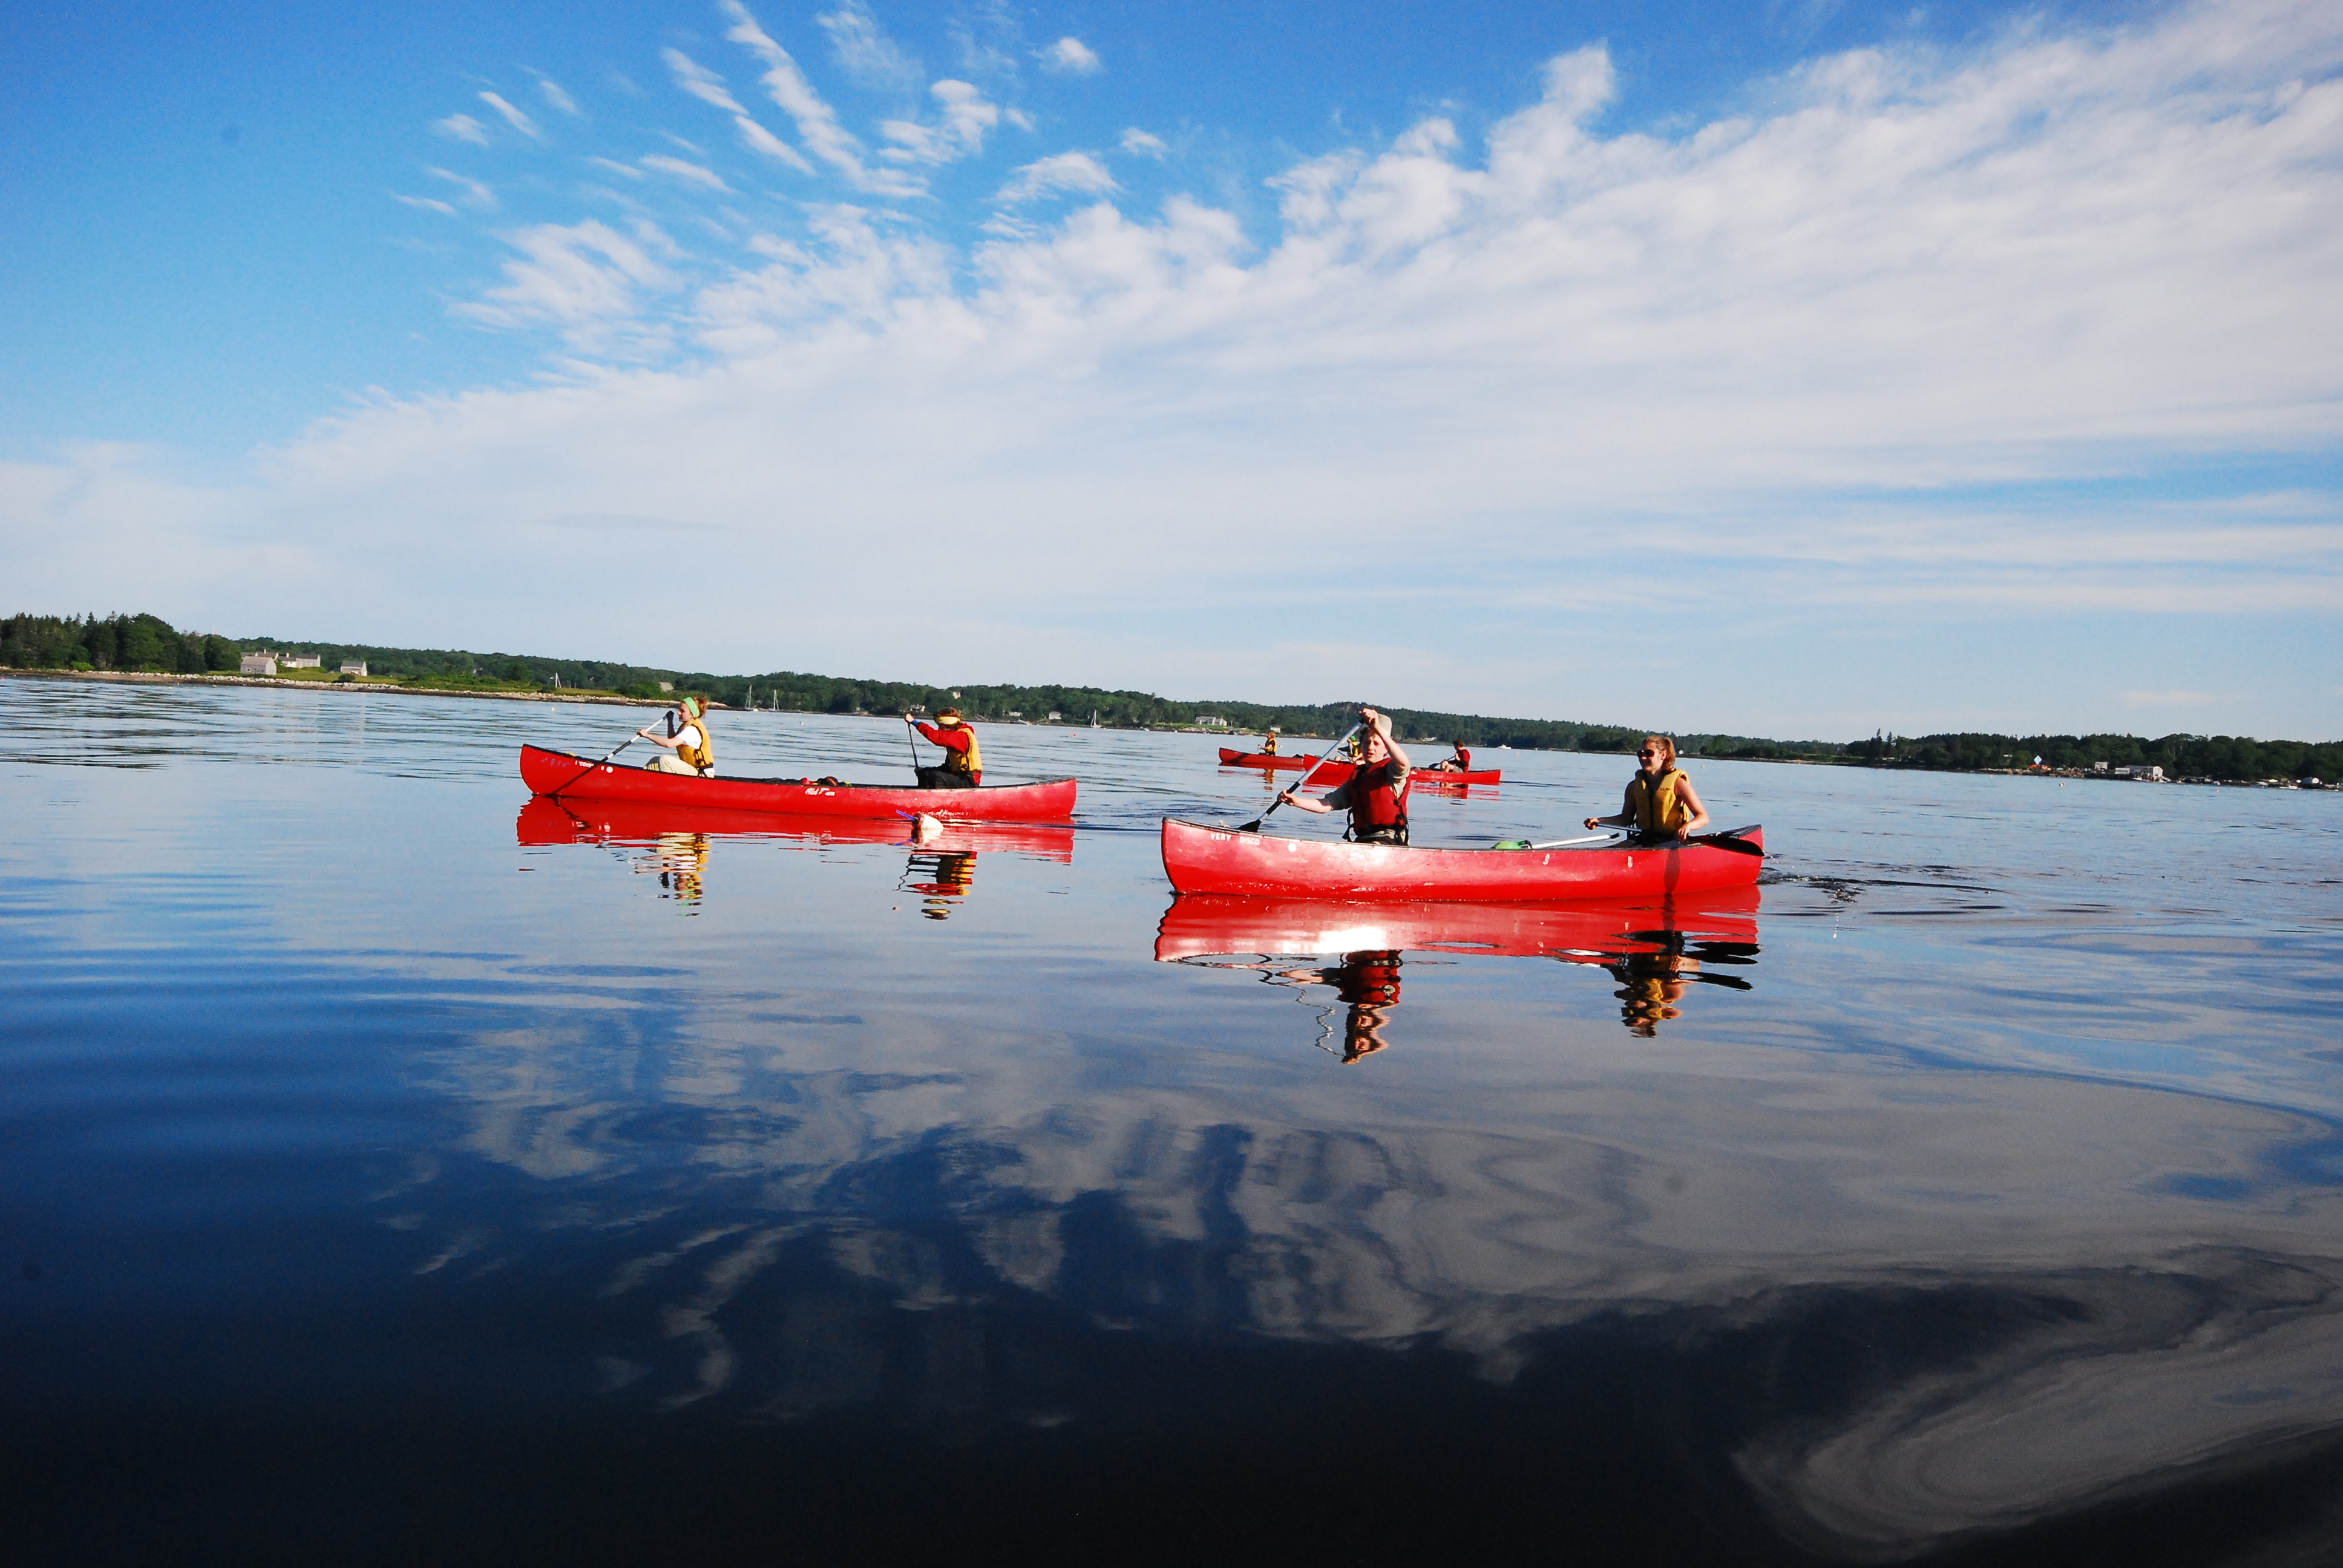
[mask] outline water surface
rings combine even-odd
[[[881,1562],[923,1557],[1523,1554],[1592,1563],[2321,1563],[2343,1552],[2342,800],[2332,795],[1691,762],[1720,821],[1763,821],[1775,856],[1756,898],[1514,915],[1174,907],[1156,854],[1160,817],[1252,818],[1268,797],[1202,738],[989,726],[988,773],[1084,780],[1072,830],[681,820],[529,805],[513,766],[523,740],[598,756],[641,719],[634,710],[441,698],[0,679],[0,1218],[16,1540],[34,1560]],[[1616,801],[1626,759],[1493,751],[1503,786],[1413,804],[1419,843],[1558,836]],[[719,713],[724,770],[909,782],[898,722]]]

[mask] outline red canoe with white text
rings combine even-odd
[[[1763,829],[1755,825],[1671,846],[1611,844],[1530,849],[1415,848],[1281,837],[1165,818],[1161,829],[1162,860],[1173,888],[1182,892],[1366,900],[1506,901],[1638,898],[1755,885],[1763,861]]]
[[[1222,766],[1302,770],[1310,767],[1314,759],[1309,756],[1292,756],[1259,752],[1243,752],[1229,748],[1219,749]],[[1502,769],[1477,769],[1445,771],[1419,767],[1412,776],[1420,782],[1496,785],[1502,781]],[[1351,763],[1331,759],[1317,769],[1312,782],[1334,786],[1347,780],[1355,767]]]
[[[651,771],[627,765],[595,761],[531,746],[521,748],[520,775],[534,795],[681,804],[710,809],[808,816],[887,818],[925,812],[944,820],[1065,821],[1072,818],[1078,783],[1073,778],[963,789],[822,784],[813,780],[709,778]]]

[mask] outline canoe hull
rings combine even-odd
[[[1165,818],[1161,828],[1164,869],[1176,891],[1186,893],[1388,900],[1488,902],[1664,897],[1711,890],[1755,886],[1763,857],[1696,843],[1679,847],[1577,848],[1538,850],[1423,849],[1276,837]],[[1763,829],[1749,828],[1734,836],[1762,849]]]
[[[1300,770],[1310,768],[1314,757],[1240,751],[1230,748],[1219,749],[1222,766]],[[1446,783],[1495,785],[1502,782],[1502,769],[1480,769],[1447,772],[1418,768],[1412,776],[1417,782],[1436,781]],[[1331,759],[1318,769],[1311,783],[1332,787],[1347,780],[1355,768],[1350,763]]]
[[[601,763],[530,746],[521,748],[520,775],[533,794],[575,799],[687,805],[704,809],[778,813],[797,817],[827,816],[888,819],[923,811],[944,820],[1067,821],[1074,811],[1078,782],[1071,778],[1031,783],[942,789],[847,785],[834,786],[658,773],[622,764]]]

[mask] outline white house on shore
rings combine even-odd
[[[366,677],[369,671],[366,661],[343,661],[339,667],[339,673],[355,677]]]
[[[322,665],[321,655],[287,655],[278,661],[283,668],[320,668]]]
[[[244,654],[239,664],[239,674],[275,677],[278,672],[278,663],[274,656],[266,652]]]

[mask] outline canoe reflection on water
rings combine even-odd
[[[694,913],[702,898],[712,843],[720,839],[750,839],[815,850],[836,843],[896,845],[914,849],[899,890],[927,895],[921,913],[939,920],[972,888],[976,856],[983,851],[1011,851],[1067,865],[1072,863],[1074,835],[1071,826],[940,821],[932,817],[893,819],[799,816],[537,796],[522,806],[516,825],[517,841],[525,848],[583,843],[628,853],[636,872],[657,875],[664,896],[677,899]]]
[[[1403,953],[1544,958],[1603,969],[1618,981],[1623,1023],[1639,1037],[1654,1038],[1661,1023],[1681,1017],[1681,1005],[1694,983],[1747,991],[1749,980],[1725,971],[1757,961],[1757,888],[1712,890],[1686,900],[1487,904],[1349,901],[1176,894],[1158,930],[1156,960],[1259,970],[1267,983],[1292,986],[1327,985],[1350,1010],[1339,1055],[1348,1064],[1389,1045],[1382,1031],[1401,997]],[[1340,955],[1333,967],[1295,965],[1294,957]],[[1332,1050],[1331,1008],[1319,1044]]]

